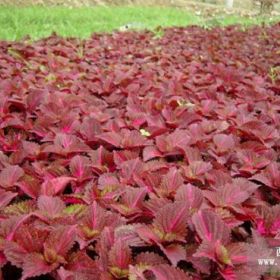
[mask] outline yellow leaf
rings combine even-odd
[[[151,134],[147,131],[144,129],[140,129],[140,131],[141,135],[147,137],[151,136]]]

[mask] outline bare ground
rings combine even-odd
[[[210,18],[221,15],[228,14],[234,14],[242,16],[246,16],[250,17],[255,16],[258,12],[258,8],[253,2],[253,0],[234,0],[234,8],[230,12],[224,8],[224,0],[207,0],[207,3],[203,3],[202,1],[180,0],[0,0],[0,5],[14,5],[21,6],[40,5],[47,6],[60,5],[72,7],[88,6],[101,5],[128,5],[157,6],[170,6],[194,11],[198,15],[205,17]],[[272,12],[276,15],[279,15],[280,7],[276,7],[276,9]]]

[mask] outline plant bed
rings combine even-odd
[[[0,46],[0,261],[3,279],[51,279],[70,280],[101,279],[161,280],[184,279],[224,279],[228,280],[279,279],[276,250],[280,243],[280,192],[279,134],[280,122],[280,23],[269,27],[252,27],[244,31],[239,25],[208,30],[199,27],[173,28],[151,32],[122,32],[110,34],[94,34],[90,39],[64,38],[54,35],[32,43],[28,38],[19,42],[1,41]],[[276,259],[274,265],[261,265],[259,260]]]

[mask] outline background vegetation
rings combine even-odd
[[[218,25],[241,24],[247,26],[253,24],[270,23],[280,20],[280,15],[277,11],[278,7],[276,4],[274,12],[270,15],[258,15],[258,7],[252,5],[252,0],[234,0],[235,7],[231,10],[225,10],[224,0],[187,1],[189,0],[153,0],[149,1],[141,0],[79,0],[12,0],[0,0],[0,13],[0,39],[5,40],[19,40],[29,34],[33,40],[48,36],[54,31],[60,35],[65,36],[74,36],[82,38],[88,37],[94,32],[112,32],[127,24],[140,24],[142,28],[153,29],[158,26],[166,27],[173,26],[199,25],[209,28]],[[131,4],[135,3],[138,5],[118,6],[112,6],[113,2],[115,4]],[[149,8],[147,4],[157,5]],[[247,7],[244,6],[246,1]]]
[[[218,16],[208,19],[189,11],[174,8],[160,7],[155,7],[151,8],[145,7],[105,7],[77,8],[73,9],[64,7],[40,7],[36,6],[23,8],[9,7],[0,7],[0,38],[7,40],[18,40],[29,34],[33,40],[50,35],[54,31],[63,36],[77,36],[83,38],[90,36],[94,32],[110,32],[118,29],[122,26],[128,23],[141,23],[145,28],[152,29],[158,26],[184,26],[192,24],[197,24],[206,27],[211,27],[215,25],[224,25],[240,23],[244,25],[259,24],[264,21],[267,23],[279,20],[280,16],[270,17],[242,17],[238,15],[230,15]]]

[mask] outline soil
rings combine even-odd
[[[259,12],[259,8],[256,4],[256,0],[234,0],[234,8],[230,10],[225,9],[225,0],[200,0],[195,1],[187,0],[0,0],[0,5],[16,5],[20,7],[23,6],[37,5],[50,6],[55,6],[59,5],[73,7],[85,6],[104,5],[102,6],[111,5],[130,5],[153,6],[170,6],[182,9],[193,10],[197,15],[208,18],[213,18],[219,16],[223,16],[226,14],[233,14],[243,16],[253,17]],[[279,15],[280,9],[280,3],[274,10],[272,14]]]
[[[212,7],[216,5],[220,6],[224,6],[224,0],[202,0],[198,1],[180,0],[0,0],[0,4],[6,5],[11,4],[20,6],[39,5],[47,5],[45,6],[54,5],[62,5],[71,6],[78,7],[76,6],[95,5],[143,5],[147,6],[154,5],[173,6],[182,7],[195,6],[206,7]],[[253,0],[235,0],[235,6],[249,9],[252,5]]]

